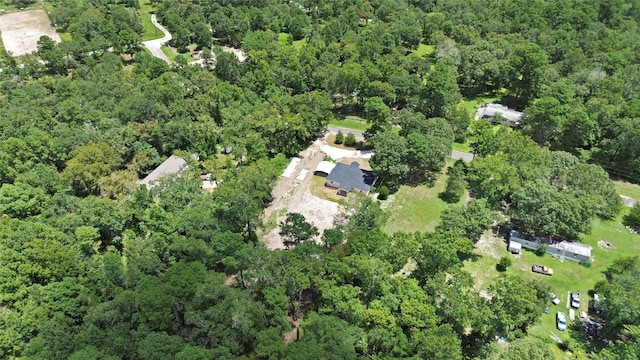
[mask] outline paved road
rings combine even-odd
[[[353,133],[356,138],[364,138],[364,133],[361,131],[354,130],[346,128],[333,126],[328,126],[328,132],[332,134],[336,134],[338,131],[342,131],[342,133],[346,135],[346,134]]]
[[[339,127],[333,126],[328,126],[328,132],[334,134],[341,130],[344,134],[353,133],[356,138],[364,138],[363,132],[346,128]],[[457,160],[460,159],[466,162],[471,162],[475,156],[473,154],[454,150],[452,150],[450,157]]]
[[[470,162],[474,159],[474,154],[470,153],[463,152],[455,150],[452,150],[450,157],[457,160],[460,159],[466,162]]]
[[[152,54],[154,56],[165,61],[170,64],[171,62],[163,52],[162,53],[161,46],[168,42],[172,39],[172,35],[157,21],[156,13],[151,15],[151,20],[154,25],[163,32],[164,36],[161,38],[142,42],[142,45],[148,49]]]
[[[628,207],[633,207],[639,201],[635,199],[624,195],[620,195],[624,205]]]

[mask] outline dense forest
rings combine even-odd
[[[175,35],[170,45],[180,50],[214,48],[215,66],[190,66],[183,62],[168,64],[141,49],[143,26],[138,1],[94,0],[52,2],[51,21],[71,39],[58,44],[41,37],[37,53],[16,59],[2,53],[0,85],[0,359],[548,359],[554,356],[547,341],[527,335],[548,302],[548,286],[505,273],[481,296],[463,263],[476,257],[473,246],[491,226],[515,227],[528,236],[548,236],[576,240],[590,231],[593,219],[614,219],[624,210],[610,176],[640,183],[640,0],[342,0],[229,0],[151,1],[161,22]],[[301,216],[290,213],[286,223],[287,250],[267,250],[261,241],[262,211],[272,200],[270,192],[289,160],[325,132],[330,119],[341,114],[356,114],[367,119],[366,143],[376,152],[370,161],[374,172],[393,193],[402,185],[432,184],[442,174],[453,143],[468,143],[476,156],[470,164],[460,161],[447,168],[446,198],[455,204],[468,190],[471,198],[461,206],[446,209],[434,232],[384,232],[389,213],[373,198],[350,196],[344,208],[344,224],[319,232]],[[600,341],[579,340],[572,350],[576,358],[633,359],[640,357],[640,261],[638,256],[620,259],[610,265],[595,289],[606,298],[600,312],[605,322]],[[483,96],[524,112],[521,125],[510,127],[478,121],[460,102]],[[189,169],[151,189],[136,184],[173,153],[187,159]],[[201,174],[211,174],[220,184],[211,194],[201,190]],[[240,47],[248,56],[244,63],[218,46]],[[495,342],[501,336],[510,346]]]

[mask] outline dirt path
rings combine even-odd
[[[280,177],[272,192],[273,201],[270,206],[266,208],[263,214],[263,223],[267,223],[275,215],[277,224],[285,219],[287,212],[297,212],[303,214],[308,222],[313,223],[321,232],[325,229],[333,226],[333,217],[339,211],[338,204],[313,196],[309,190],[312,180],[314,171],[325,155],[320,149],[320,142],[317,142],[299,154],[301,159],[290,177]],[[261,234],[267,248],[272,249],[283,249],[284,245],[279,234],[279,226],[265,234]]]

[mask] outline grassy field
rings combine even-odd
[[[321,176],[317,176],[313,175],[309,190],[315,196],[322,199],[334,202],[340,204],[345,204],[346,198],[342,196],[338,195],[336,190],[325,186],[326,178]]]
[[[453,145],[453,150],[469,153],[473,153],[473,149],[471,147],[469,143],[458,143],[454,142]]]
[[[139,0],[140,10],[139,10],[143,28],[142,40],[145,41],[160,38],[164,35],[160,30],[155,27],[151,21],[151,15],[155,10],[152,4],[147,0]]]
[[[603,279],[603,271],[616,259],[631,254],[636,254],[640,252],[640,235],[632,234],[621,224],[622,216],[629,210],[625,208],[625,212],[613,221],[594,220],[591,234],[582,236],[581,241],[592,247],[592,265],[589,269],[573,261],[555,259],[548,255],[541,257],[536,256],[532,251],[525,251],[519,255],[510,255],[507,251],[506,242],[496,239],[491,240],[481,245],[478,250],[483,256],[476,261],[466,261],[465,267],[475,279],[478,290],[486,288],[499,276],[495,266],[501,256],[508,256],[512,258],[513,264],[506,272],[518,275],[525,279],[534,279],[548,285],[561,301],[559,305],[554,305],[549,301],[550,313],[542,315],[539,323],[530,329],[530,334],[548,342],[555,336],[564,341],[568,339],[570,335],[568,331],[557,331],[555,323],[555,313],[562,310],[568,315],[567,300],[570,292],[575,291],[580,292],[582,296],[580,309],[575,311],[577,319],[581,310],[587,311],[589,302],[592,298],[589,293],[597,282]],[[530,270],[533,264],[537,264],[551,267],[554,271],[554,276],[546,276],[534,273]],[[559,360],[566,357],[557,346],[551,345]],[[605,240],[611,244],[611,248],[604,245]]]
[[[619,195],[624,195],[636,199],[640,199],[640,185],[635,184],[623,181],[614,181],[615,187]]]
[[[287,33],[279,33],[278,36],[278,40],[281,45],[287,45],[287,42],[289,34]],[[300,50],[306,41],[306,40],[302,39],[304,40],[295,40],[293,41],[293,45],[296,50],[300,51]]]
[[[346,128],[359,131],[366,131],[369,126],[363,118],[356,116],[349,115],[342,118],[334,118],[330,120],[329,125],[333,126]]]
[[[166,45],[162,45],[161,48],[162,51],[167,57],[170,61],[174,61],[175,56],[176,58],[177,53],[174,49]]]
[[[494,96],[479,96],[475,98],[464,100],[460,103],[460,106],[467,110],[471,116],[474,116],[478,105],[487,103],[496,102],[499,98],[498,94]]]
[[[440,199],[438,195],[445,190],[447,176],[444,173],[439,175],[438,179],[432,187],[426,185],[422,185],[413,187],[404,185],[383,204],[384,209],[390,216],[385,227],[385,231],[390,234],[400,231],[409,232],[424,231],[433,231],[439,222],[440,214],[448,207],[453,205],[447,203]],[[466,192],[457,205],[461,205],[466,197]],[[449,165],[454,162],[449,161]]]
[[[421,43],[420,43],[417,49],[410,53],[411,56],[423,57],[432,55],[435,51],[436,49],[434,45],[429,45]]]

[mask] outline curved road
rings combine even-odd
[[[344,134],[353,133],[356,138],[364,138],[363,131],[354,130],[346,128],[333,126],[328,126],[328,132],[334,134],[341,130]],[[475,156],[473,154],[459,151],[455,150],[452,150],[450,157],[457,160],[460,159],[466,162],[471,162]]]
[[[171,62],[163,52],[162,53],[161,46],[168,42],[172,39],[172,35],[157,21],[156,13],[151,15],[151,20],[154,25],[163,32],[164,36],[161,38],[142,42],[142,45],[149,50],[152,54],[154,56],[161,59],[170,64]]]

